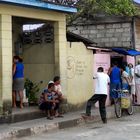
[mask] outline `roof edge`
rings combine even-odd
[[[55,4],[47,2],[40,1],[36,0],[21,0],[23,1],[17,0],[0,0],[0,5],[1,3],[6,4],[20,6],[25,7],[29,7],[47,10],[53,10],[62,12],[71,13],[75,13],[77,12],[77,8],[71,7],[60,5]]]

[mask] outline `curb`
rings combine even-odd
[[[53,122],[50,124],[45,123],[45,124],[35,126],[28,128],[19,128],[16,130],[11,130],[8,132],[0,133],[0,140],[11,138],[18,138],[28,136],[39,134],[45,132],[49,132],[56,130],[66,129],[67,128],[74,127],[86,124],[87,123],[92,123],[96,122],[101,121],[99,113],[98,115],[95,115],[93,120],[87,121],[86,121],[81,117],[80,116],[75,118],[64,121],[62,121],[54,123]],[[114,111],[114,108],[110,108],[112,109],[108,112],[107,113],[108,119],[116,118],[115,117],[115,115],[113,109]],[[140,107],[134,107],[134,111],[135,113],[139,113],[140,111]]]

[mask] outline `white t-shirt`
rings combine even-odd
[[[60,94],[62,94],[62,89],[60,83],[59,85],[55,85],[55,91]]]
[[[130,73],[132,77],[132,85],[135,85],[135,77],[134,68],[131,68],[130,71]]]
[[[137,65],[135,68],[135,74],[139,74],[140,76],[140,65]],[[136,76],[135,77],[135,82],[136,84],[140,84],[140,78]]]
[[[122,83],[127,83],[126,78],[130,77],[129,76],[129,74],[125,71],[123,71],[122,74]]]
[[[102,72],[97,72],[96,76],[94,77],[96,77],[95,86],[95,94],[103,94],[107,95],[108,93],[108,84],[110,81],[110,79],[108,75]]]

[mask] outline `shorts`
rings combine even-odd
[[[45,102],[41,104],[40,103],[39,108],[41,110],[51,110],[53,106],[53,104],[49,102]]]

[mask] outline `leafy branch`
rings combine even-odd
[[[138,10],[136,6],[134,5],[133,0],[78,0],[76,6],[77,6],[78,12],[75,14],[68,16],[68,22],[70,22],[74,20],[78,17],[93,17],[98,13],[104,13],[110,15],[128,16],[133,16],[137,14],[138,14]]]

